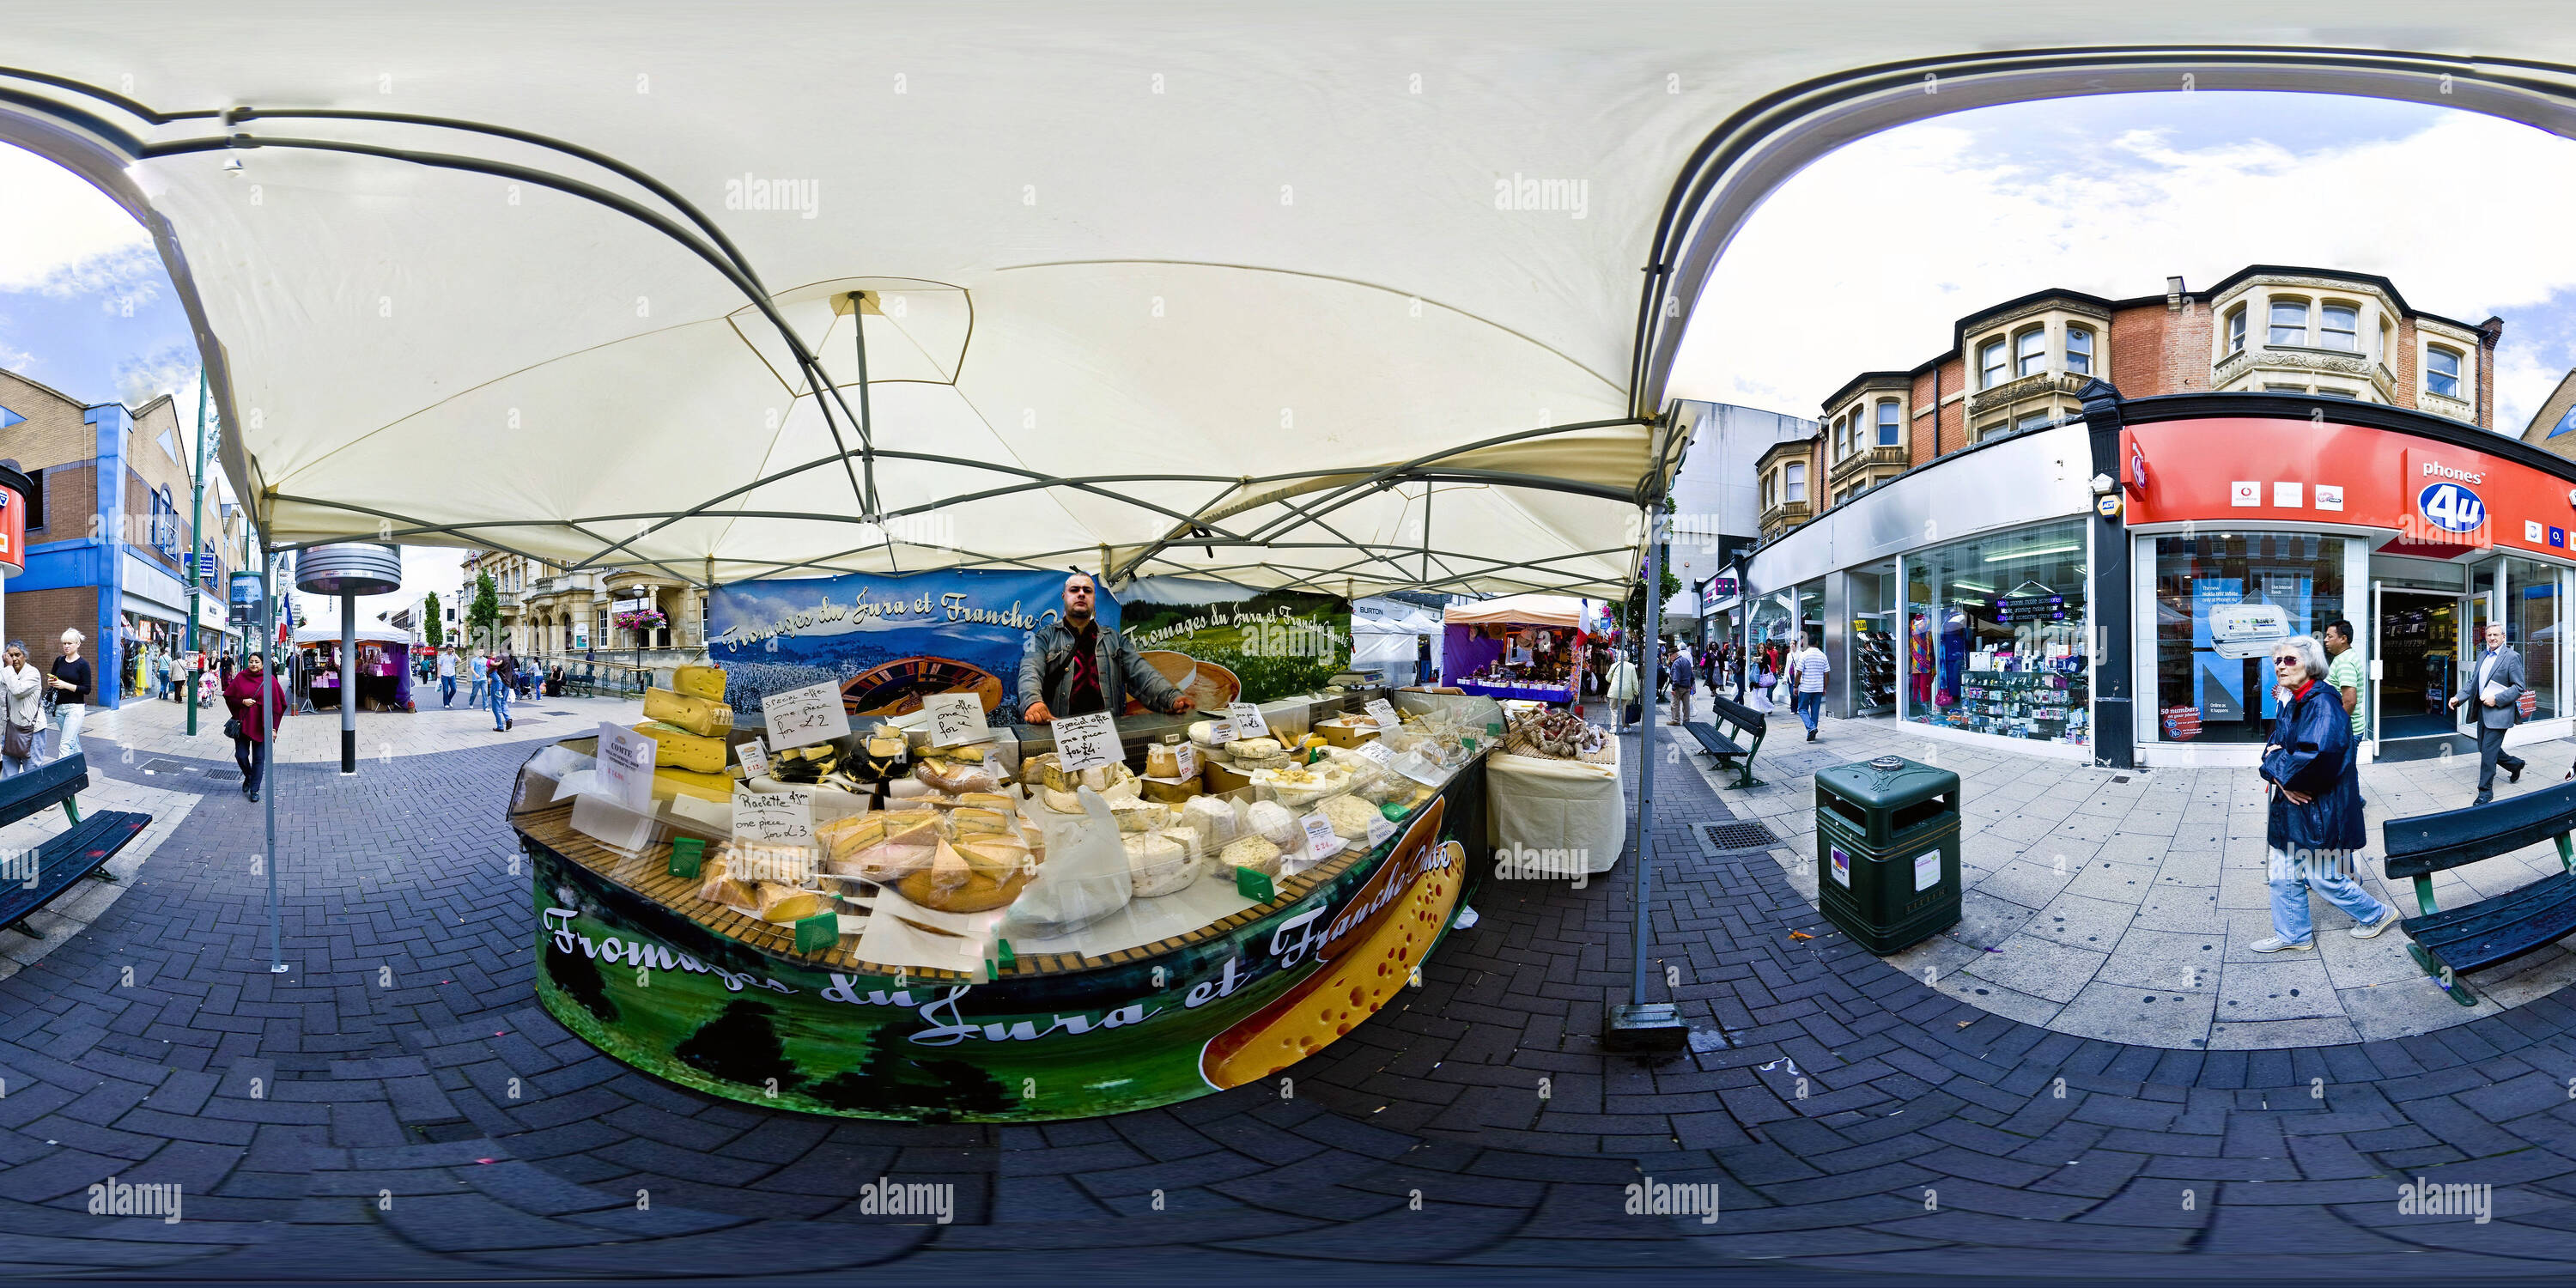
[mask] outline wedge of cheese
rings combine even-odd
[[[726,673],[718,667],[692,665],[675,668],[671,687],[681,694],[706,699],[722,701],[726,687]]]
[[[672,725],[648,720],[634,727],[636,731],[651,737],[656,743],[656,765],[707,774],[719,774],[726,768],[727,744],[724,738],[698,735]]]
[[[765,881],[757,883],[754,890],[757,901],[757,917],[775,923],[791,923],[815,915],[832,906],[829,897],[821,893],[779,883]]]
[[[731,803],[736,781],[727,773],[704,773],[672,768],[657,768],[654,774],[652,792],[655,797],[662,798],[684,795],[706,800]]]
[[[647,720],[660,721],[698,735],[720,737],[729,732],[733,725],[733,710],[719,701],[658,688],[648,688],[644,696],[643,713]]]

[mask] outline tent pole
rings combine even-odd
[[[1612,1005],[1603,1034],[1603,1046],[1613,1050],[1683,1050],[1689,1033],[1674,1004],[1647,1002],[1652,893],[1653,825],[1652,801],[1655,766],[1656,686],[1664,532],[1661,498],[1646,502],[1645,610],[1643,635],[1639,642],[1641,720],[1637,749],[1639,772],[1631,999],[1627,1005]]]
[[[275,554],[263,550],[261,579],[263,612],[261,652],[265,661],[259,680],[261,721],[263,733],[261,771],[264,811],[271,973],[282,974],[288,970],[282,959],[279,897],[278,893],[275,803],[278,768],[276,752],[276,702],[272,700],[277,683],[276,604],[274,589]]]

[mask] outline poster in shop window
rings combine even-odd
[[[2211,615],[2239,604],[2244,596],[2241,579],[2204,577],[2193,580],[2193,645],[2192,658],[2194,701],[2204,723],[2232,723],[2244,720],[2243,680],[2244,664],[2238,659],[2225,657],[2216,649],[2211,627]]]

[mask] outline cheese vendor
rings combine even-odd
[[[1150,709],[1170,715],[1191,710],[1193,701],[1148,664],[1119,631],[1099,624],[1094,614],[1095,590],[1090,576],[1076,572],[1064,584],[1062,612],[1058,620],[1030,632],[1024,647],[1018,682],[1018,704],[1023,719],[1029,724],[1048,724],[1058,717],[1121,711],[1130,691]]]

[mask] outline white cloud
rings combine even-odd
[[[158,276],[160,263],[143,228],[104,194],[63,168],[21,149],[0,145],[0,246],[0,291],[43,290],[61,295],[103,290],[130,290],[137,278]]]
[[[2120,299],[2161,293],[2170,274],[2202,287],[2251,262],[2346,268],[2388,276],[2412,306],[2471,323],[2498,313],[2509,323],[2499,355],[2497,428],[2515,434],[2576,354],[2537,337],[2576,336],[2557,308],[2576,287],[2576,240],[2565,237],[2566,210],[2576,209],[2576,145],[2528,127],[2457,111],[2408,136],[2296,152],[2256,139],[2185,149],[2157,130],[2131,130],[2073,150],[2054,138],[2042,149],[1977,130],[1972,112],[1865,138],[1821,159],[1770,196],[1715,268],[1677,359],[1673,393],[1815,416],[1822,398],[1861,370],[1907,369],[1948,348],[1959,315],[2041,288],[2064,287]],[[2515,327],[2517,311],[2552,325]]]

